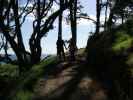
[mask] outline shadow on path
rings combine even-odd
[[[55,71],[53,68],[52,71],[46,72],[44,78],[40,79],[37,83],[34,90],[35,94],[35,97],[33,97],[33,100],[107,100],[106,92],[107,91],[103,89],[101,84],[96,81],[97,80],[92,79],[88,73],[89,72],[85,70],[86,64],[84,61],[76,61],[74,62],[68,63],[70,62],[65,62],[61,63],[56,66],[55,67]]]

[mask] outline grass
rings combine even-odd
[[[131,36],[124,31],[117,31],[119,32],[115,33],[116,35],[115,40],[112,47],[113,51],[119,52],[127,49],[131,47],[132,43],[133,40]]]
[[[119,54],[121,53],[121,55],[124,54],[126,54],[127,58],[125,58],[125,65],[126,63],[128,67],[129,65],[129,68],[128,68],[131,73],[131,76],[133,76],[133,51],[128,52],[128,48],[129,49],[133,47],[133,35],[130,33],[133,33],[133,28],[130,28],[129,30],[128,23],[129,23],[128,21],[125,25],[119,27],[122,27],[120,28],[114,33],[115,39],[112,46],[112,50],[116,53],[120,53]],[[131,23],[133,26],[133,20],[131,21],[130,21],[130,25]]]
[[[16,90],[16,95],[12,97],[15,98],[12,100],[32,100],[32,98],[34,95],[33,91],[35,83],[36,83],[38,79],[40,79],[43,75],[44,77],[45,68],[50,67],[52,66],[50,65],[55,65],[57,62],[56,57],[52,56],[51,56],[46,59],[40,62],[40,64],[36,65],[33,66],[31,70],[26,73],[21,79],[19,83],[21,84],[18,84],[20,88]]]
[[[11,78],[18,77],[18,67],[14,65],[10,64],[3,64],[1,65],[0,66],[0,77],[7,77]]]
[[[123,25],[119,27],[116,31],[116,32],[113,33],[115,37],[114,40],[112,47],[112,49],[114,52],[123,54],[126,53],[127,57],[125,61],[125,62],[129,67],[130,72],[131,70],[131,74],[133,77],[133,51],[128,52],[128,48],[129,49],[133,47],[133,33],[132,35],[133,31],[133,28],[130,26],[133,26],[133,20],[130,20],[128,21]]]
[[[8,88],[7,86],[3,84],[4,87],[7,88],[12,91],[11,96],[10,93],[7,93],[8,97],[9,95],[8,99],[15,100],[32,100],[33,94],[34,96],[33,89],[35,84],[37,80],[43,76],[44,76],[45,69],[47,69],[47,67],[51,67],[55,65],[57,62],[57,60],[55,56],[49,56],[48,58],[42,61],[38,64],[33,66],[30,70],[24,73],[23,75],[19,76],[18,71],[19,73],[18,68],[19,67],[11,64],[4,64],[0,65],[0,79],[1,79],[0,81],[8,82],[9,84],[13,81],[11,80],[15,80],[14,84],[15,83],[16,84],[14,88],[14,90],[12,87]]]
[[[28,91],[23,90],[19,91],[16,95],[13,100],[32,100],[33,94],[33,93],[29,91]]]
[[[88,51],[87,49],[88,56],[88,60],[89,66],[90,66],[94,69],[97,76],[98,77],[101,79],[107,80],[111,80],[112,82],[112,86],[116,86],[111,90],[114,90],[113,94],[114,93],[115,93],[119,96],[117,97],[124,97],[125,93],[129,94],[132,92],[129,93],[129,87],[132,91],[132,83],[129,79],[133,77],[133,49],[132,51],[133,45],[133,27],[131,30],[128,26],[128,23],[126,26],[125,24],[120,26],[108,32],[107,31],[102,33],[99,38],[90,39],[89,44]],[[128,100],[124,98],[120,99],[117,99],[118,100]],[[120,86],[120,90],[116,88]],[[132,25],[129,27],[133,26],[133,24],[133,23],[131,23]],[[117,84],[115,84],[115,81],[117,81]],[[122,95],[122,92],[124,92],[124,95]],[[129,100],[133,100],[133,99],[128,99]],[[116,97],[113,95],[112,95],[112,96]],[[117,100],[115,99],[113,99],[113,100]],[[131,98],[131,96],[129,97]],[[132,21],[133,22],[133,19]]]

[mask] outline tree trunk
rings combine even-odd
[[[41,58],[41,54],[42,50],[41,49],[41,44],[40,46],[41,42],[41,37],[39,36],[41,32],[40,31],[41,20],[40,16],[41,18],[40,14],[41,16],[40,9],[41,9],[40,6],[40,0],[38,0],[37,3],[37,24],[35,28],[34,27],[34,31],[31,37],[29,42],[31,53],[31,64],[36,64],[40,62]]]
[[[2,1],[5,1],[3,0],[1,0],[0,15],[1,16],[0,23],[0,27],[2,31],[2,32],[6,39],[10,44],[18,59],[19,69],[20,73],[21,72],[25,69],[26,69],[25,65],[27,65],[27,61],[26,56],[27,53],[24,46],[22,38],[21,29],[19,18],[18,11],[18,0],[14,0],[11,2],[9,2],[10,8],[12,5],[12,10],[14,14],[13,18],[14,16],[15,31],[15,32],[17,35],[16,40],[17,38],[17,43],[14,38],[15,37],[12,37],[9,33],[9,22],[10,24],[9,17],[10,16],[9,13],[11,8],[8,9],[6,15],[6,17],[4,17],[3,13],[4,9],[2,8],[4,8],[2,4]],[[7,20],[7,23],[4,21]]]
[[[62,11],[62,6],[65,4],[61,3],[64,1],[62,0],[60,0],[60,8],[59,21],[58,34],[58,40],[62,40],[62,16],[63,12]]]
[[[24,67],[19,69],[23,70],[27,68],[23,68],[26,67],[24,66],[28,64],[27,59],[28,59],[27,56],[23,41],[22,36],[21,29],[20,20],[18,12],[19,7],[18,9],[18,0],[13,0],[13,7],[15,22],[15,31],[17,35],[17,43],[18,41],[17,45],[17,49],[16,54],[18,58],[18,60],[20,67]]]
[[[113,21],[113,17],[114,15],[112,11],[109,16],[108,23],[107,21],[107,26],[109,30],[112,28],[113,23],[112,19]]]
[[[106,4],[105,13],[105,17],[104,28],[105,32],[107,29],[107,18],[108,10],[109,0],[107,0]]]
[[[98,35],[100,30],[100,15],[101,11],[100,0],[96,0],[96,16],[97,20],[96,23],[96,28],[95,35]]]
[[[71,56],[73,55],[73,58],[70,58],[74,60],[75,58],[75,56],[77,45],[76,46],[77,40],[77,19],[76,15],[77,11],[77,0],[72,0],[70,4],[70,19],[71,25],[72,39],[69,41],[71,41],[70,44],[71,42],[70,46],[71,44],[73,48],[73,50],[69,50],[73,52],[70,52]]]
[[[31,37],[29,42],[31,53],[31,64],[33,65],[39,63],[41,59],[41,54],[42,50],[41,49],[41,44],[40,46],[41,42],[40,38],[37,38]]]
[[[77,9],[77,0],[71,0],[73,1],[70,6],[70,16],[71,26],[72,38],[75,45],[76,47],[77,37],[77,21],[76,23],[77,19],[76,17]]]

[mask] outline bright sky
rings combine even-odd
[[[78,48],[81,48],[86,46],[87,41],[89,34],[90,31],[94,31],[94,27],[95,27],[93,23],[90,21],[83,19],[79,21],[78,20],[77,35],[77,42]],[[57,22],[55,22],[55,26],[54,30],[49,31],[47,37],[44,37],[41,42],[42,48],[42,53],[45,54],[55,54],[56,52],[56,45],[58,30],[57,31],[58,25],[57,27]],[[27,18],[25,23],[23,24],[22,29],[22,30],[24,41],[25,46],[27,50],[29,49],[28,42],[32,32],[32,18],[30,17],[28,18]],[[89,15],[94,18],[95,18],[95,0],[80,0],[81,3],[84,8],[83,7],[83,12],[87,13]],[[64,22],[63,25],[63,39],[65,40],[69,40],[71,38],[70,29],[69,25],[66,25]]]

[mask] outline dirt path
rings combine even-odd
[[[59,72],[57,74],[51,75],[53,74],[47,75],[39,80],[38,81],[36,85],[34,90],[35,94],[35,98],[34,96],[33,100],[107,100],[106,91],[107,90],[103,89],[101,85],[96,81],[90,77],[89,76],[87,73],[85,73],[82,71],[83,73],[79,72],[82,70],[80,68],[79,70],[79,65],[80,67],[82,66],[77,64],[79,63],[72,63],[70,64],[66,62],[65,62],[56,66],[58,70],[55,72]],[[82,67],[85,67],[83,64]]]

